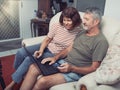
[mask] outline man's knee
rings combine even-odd
[[[35,65],[36,64],[31,64],[29,68],[29,69],[34,70],[36,68]]]
[[[36,65],[37,64],[31,64],[29,68],[29,71],[33,72],[35,74],[39,74],[40,73]]]
[[[37,81],[37,82],[34,87],[35,90],[41,89],[40,90],[47,88],[48,82],[46,78],[42,77],[38,80]],[[45,85],[46,85],[46,86],[45,87]]]
[[[38,83],[45,84],[43,85],[47,84],[48,80],[46,79],[48,78],[42,77],[36,82]]]

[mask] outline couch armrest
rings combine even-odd
[[[22,45],[29,46],[36,44],[37,44],[41,43],[46,36],[45,34],[45,36],[41,36],[32,38],[25,39],[22,41]]]
[[[71,82],[67,83],[56,85],[50,88],[49,90],[77,90],[75,89],[76,87],[75,86],[77,82]]]
[[[80,78],[76,85],[76,89],[79,90],[83,90],[85,89],[80,89],[84,86],[85,86],[87,90],[94,90],[95,87],[97,87],[97,84],[94,78],[95,77],[95,73],[93,73],[95,72],[91,73],[82,77],[83,78]]]

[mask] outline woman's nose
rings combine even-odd
[[[66,21],[63,23],[68,24],[68,22]]]

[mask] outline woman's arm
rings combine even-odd
[[[51,41],[53,39],[48,37],[48,35],[43,41],[41,44],[40,49],[37,51],[35,51],[34,56],[38,58],[41,56],[44,51],[44,50],[48,45]]]

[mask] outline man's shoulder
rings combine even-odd
[[[108,41],[104,35],[103,33],[100,33],[96,39],[97,40],[95,40],[97,44],[98,42],[101,46],[101,44],[107,46],[109,46]]]
[[[78,32],[77,37],[80,36],[86,32],[85,30],[82,30]]]
[[[107,41],[106,37],[105,36],[102,32],[100,32],[97,38],[99,40]]]

